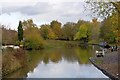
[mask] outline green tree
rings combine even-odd
[[[23,22],[19,21],[18,32],[18,39],[19,41],[23,40],[23,32],[22,23]]]
[[[74,40],[83,40],[84,42],[88,42],[90,34],[91,34],[91,28],[90,24],[82,24],[79,28],[79,30],[76,34],[74,38]]]

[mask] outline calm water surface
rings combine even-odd
[[[31,78],[107,78],[107,76],[106,76],[100,71],[89,62],[89,57],[94,56],[96,48],[97,47],[91,46],[80,46],[82,47],[66,48],[58,48],[46,49],[38,51],[27,51],[29,58],[30,59],[27,67],[21,69],[7,76],[8,77],[12,77],[16,78],[20,77]]]

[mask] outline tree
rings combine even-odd
[[[92,18],[91,27],[91,33],[90,38],[89,38],[91,43],[95,43],[99,42],[99,38],[100,30],[100,21],[99,23],[95,17],[93,20]]]
[[[120,1],[118,0],[117,1],[109,0],[105,1],[107,0],[97,0],[99,1],[91,0],[87,0],[86,4],[87,3],[86,9],[87,8],[88,9],[89,8],[92,12],[93,13],[98,15],[98,17],[101,17],[106,18],[112,15],[116,14],[118,19],[118,20],[115,21],[115,23],[117,23],[119,22],[120,18]],[[119,24],[117,24],[117,26],[115,27],[117,27],[115,32],[117,33],[117,41],[119,44],[120,40],[120,29]]]
[[[57,36],[57,40],[61,35],[61,23],[57,21],[53,20],[50,24],[50,26],[52,30],[55,34]]]
[[[23,24],[24,28],[24,32],[25,44],[24,44],[26,49],[39,49],[44,48],[44,45],[45,41],[44,40],[41,36],[39,32],[39,30],[36,26],[31,19],[30,20],[24,21]]]
[[[34,23],[32,19],[28,19],[28,20],[25,21],[25,19],[22,24],[23,24],[23,29],[26,29],[30,27],[36,27],[38,25],[34,24]]]
[[[44,39],[48,39],[49,29],[50,26],[48,25],[41,25],[40,29],[40,33],[41,35]]]
[[[56,39],[56,35],[55,34],[52,30],[53,29],[49,29],[49,31],[48,38],[51,39]]]
[[[92,12],[92,13],[96,14],[101,17],[106,17],[110,15],[115,12],[119,12],[117,13],[120,14],[120,1],[106,0],[108,1],[104,0],[97,0],[99,1],[91,0],[87,0],[86,3],[87,3],[86,8],[90,9]]]
[[[105,19],[104,20],[102,23],[100,30],[100,38],[110,43],[115,43],[119,41],[118,32],[118,19],[116,14],[114,14]]]
[[[23,22],[19,21],[18,32],[18,39],[19,41],[23,40],[23,32],[22,23]]]
[[[55,39],[56,37],[55,33],[53,31],[50,27],[50,25],[48,25],[44,24],[46,25],[41,25],[40,32],[41,36],[45,39]]]
[[[69,22],[68,22],[65,24],[64,25],[62,28],[62,38],[68,40],[73,40],[74,38],[74,36],[76,33],[77,32],[75,27],[75,23]]]
[[[82,24],[79,28],[79,30],[76,34],[74,38],[74,40],[83,40],[84,42],[88,42],[89,37],[91,33],[91,29],[90,26],[91,28],[90,24]]]
[[[39,29],[35,27],[30,27],[26,29],[25,32],[25,48],[28,49],[40,49],[44,48],[44,43],[45,43],[43,39],[40,35],[39,33]]]
[[[18,41],[18,35],[17,31],[5,28],[5,26],[3,24],[0,29],[3,30],[0,32],[2,32],[1,36],[2,42],[3,45],[8,44],[14,44],[15,46],[17,39]]]

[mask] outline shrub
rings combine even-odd
[[[43,39],[39,33],[37,28],[35,27],[30,27],[26,29],[25,32],[25,41],[24,45],[26,49],[39,49],[44,48],[44,43],[45,43]]]

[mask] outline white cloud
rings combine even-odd
[[[18,12],[13,12],[15,13],[11,13],[9,14],[5,13],[1,15],[0,16],[0,24],[4,25],[9,28],[13,29],[17,29],[17,27],[20,19],[21,20],[26,19],[28,18],[24,15]]]
[[[45,2],[54,3],[67,2],[82,2],[87,0],[33,0],[35,1],[31,0],[1,0],[0,2]]]
[[[11,3],[12,6],[3,6],[2,9],[2,13],[7,13],[16,12],[20,12],[24,14],[33,15],[45,13],[48,11],[50,11],[49,7],[53,7],[49,4],[44,2],[40,3],[36,3],[35,5],[29,5],[31,4],[27,5],[28,4],[24,5],[16,5],[15,3]]]
[[[91,18],[90,16],[86,16],[86,13],[83,13],[84,10],[83,5],[86,3],[82,2],[65,2],[62,0],[61,1],[60,3],[56,1],[57,2],[50,3],[49,1],[47,2],[38,2],[36,1],[32,3],[32,1],[30,2],[12,2],[14,3],[10,2],[2,2],[2,14],[0,16],[0,23],[1,23],[5,25],[9,25],[11,29],[17,29],[18,24],[19,20],[22,20],[32,18],[35,24],[40,25],[46,23],[48,24],[49,23],[53,20],[57,20],[63,23],[70,22],[75,22],[79,20],[80,19],[90,20]]]

